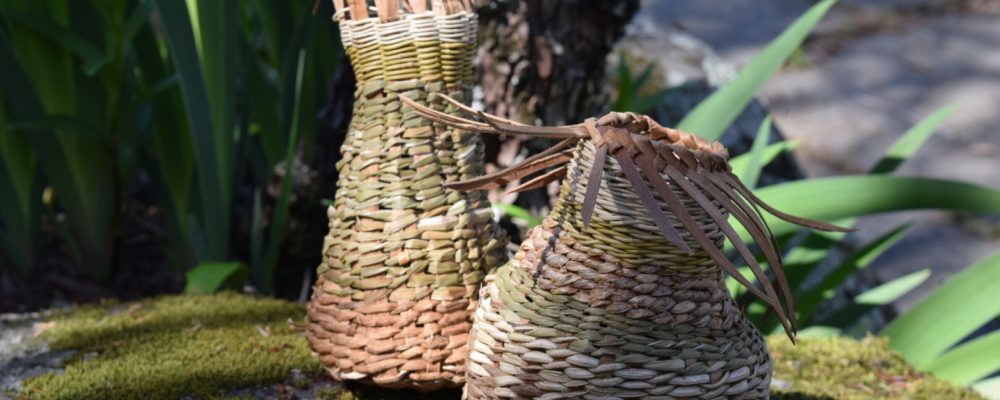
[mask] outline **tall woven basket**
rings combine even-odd
[[[471,318],[486,269],[501,264],[502,239],[484,194],[445,189],[443,183],[472,177],[483,173],[483,149],[478,136],[426,120],[400,105],[402,97],[446,113],[457,107],[432,96],[441,93],[460,100],[469,98],[477,22],[469,4],[457,1],[377,1],[377,16],[369,16],[367,2],[351,0],[349,6],[334,0],[343,41],[357,78],[353,118],[342,151],[335,203],[328,210],[330,227],[307,316],[309,344],[334,378],[360,381],[386,387],[430,390],[463,383]]]
[[[762,207],[793,222],[828,230],[842,230],[834,226],[785,215],[761,202],[730,173],[725,149],[719,143],[708,143],[692,135],[660,126],[646,116],[616,113],[575,126],[546,128],[526,127],[480,113],[486,124],[438,113],[412,104],[422,115],[486,132],[529,135],[564,139],[548,151],[506,171],[455,185],[468,190],[537,172],[549,171],[523,185],[532,188],[565,175],[559,200],[551,214],[528,234],[514,258],[490,275],[482,291],[471,335],[467,392],[469,399],[631,399],[767,399],[772,368],[765,341],[733,302],[724,281],[724,271],[741,277],[721,250],[724,239],[730,239],[763,284],[761,288],[742,282],[766,300],[792,337],[795,320],[777,249],[755,207]],[[727,220],[730,213],[745,226],[762,249],[774,272],[781,296]]]

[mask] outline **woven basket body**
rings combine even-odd
[[[308,313],[307,339],[334,378],[356,380],[393,388],[410,387],[425,391],[463,383],[471,316],[476,305],[477,291],[487,268],[498,265],[502,244],[484,193],[462,193],[442,187],[444,182],[477,176],[483,172],[482,145],[478,136],[434,124],[400,105],[399,96],[405,96],[434,109],[451,112],[453,107],[430,97],[439,92],[461,100],[469,98],[476,24],[475,15],[463,12],[446,15],[407,14],[390,23],[374,18],[341,21],[341,33],[358,80],[351,126],[342,149],[335,203],[328,210],[330,228]]]
[[[663,205],[664,211],[696,252],[690,255],[664,240],[615,160],[608,158],[589,229],[583,229],[580,213],[584,195],[582,187],[593,163],[594,147],[589,141],[577,145],[556,208],[542,224],[531,231],[515,257],[488,277],[474,318],[467,389],[468,398],[620,399],[632,398],[655,399],[694,398],[703,399],[755,399],[768,397],[772,366],[761,334],[746,320],[728,293],[720,267],[686,235],[676,217]],[[717,246],[722,247],[723,233],[689,195],[674,190],[694,218]]]

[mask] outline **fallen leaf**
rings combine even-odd
[[[35,323],[33,327],[33,331],[32,336],[36,338],[40,336],[49,330],[56,326],[56,323],[52,321],[46,322]]]

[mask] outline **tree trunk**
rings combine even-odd
[[[476,61],[478,77],[483,89],[485,112],[520,121],[553,125],[575,123],[607,111],[607,94],[604,88],[606,59],[614,44],[624,33],[624,28],[639,8],[639,0],[557,0],[535,1],[488,0],[479,2],[480,44]]]
[[[575,123],[608,112],[608,95],[605,85],[607,57],[613,46],[624,33],[624,28],[639,8],[639,0],[538,0],[528,1],[506,0],[479,0],[478,4],[479,26],[479,45],[476,61],[477,81],[483,89],[483,108],[487,113],[530,124],[558,125]],[[501,168],[551,145],[550,141],[538,140],[523,141],[518,138],[485,137],[488,161]],[[537,215],[543,215],[551,209],[550,200],[558,189],[551,187],[508,196],[491,193],[491,199],[505,203],[514,203]],[[518,235],[512,232],[516,244]]]

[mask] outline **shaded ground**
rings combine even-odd
[[[459,390],[422,394],[371,389],[367,387],[343,385],[328,378],[289,319],[300,320],[305,311],[301,304],[227,293],[211,296],[169,296],[132,303],[84,306],[47,315],[5,316],[0,355],[0,380],[4,385],[0,398],[49,399],[99,398],[103,399],[134,398],[140,393],[147,398],[201,398],[282,399],[315,398],[346,400],[433,399],[459,399]],[[775,359],[774,399],[979,399],[979,395],[920,374],[885,347],[885,342],[870,338],[865,340],[804,338],[793,347],[783,335],[768,339]],[[32,368],[20,368],[33,362]]]
[[[796,155],[809,176],[852,174],[866,170],[895,139],[921,118],[943,106],[956,103],[957,109],[925,147],[901,167],[897,174],[958,179],[992,187],[1000,187],[1000,136],[996,129],[1000,120],[1000,2],[967,0],[842,0],[821,24],[792,65],[769,82],[759,97],[775,116],[775,122],[789,138],[801,141]],[[858,240],[871,239],[906,221],[919,221],[903,240],[872,265],[869,285],[929,267],[935,274],[921,288],[898,301],[897,310],[905,310],[937,284],[969,264],[1000,247],[999,219],[981,216],[960,216],[937,212],[919,212],[864,218]],[[679,0],[644,2],[635,24],[656,29],[679,28],[710,45],[726,63],[742,65],[814,2],[805,0]]]

